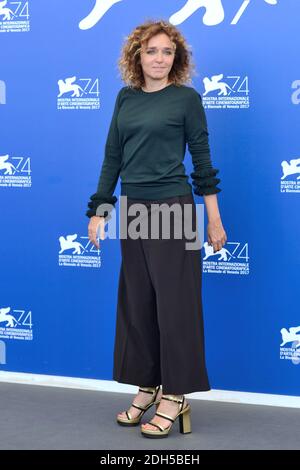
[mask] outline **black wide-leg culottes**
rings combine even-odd
[[[162,385],[163,394],[185,394],[198,391],[207,391],[211,389],[206,369],[205,356],[204,330],[202,304],[202,257],[200,249],[187,250],[184,243],[192,241],[183,236],[179,239],[174,236],[174,220],[171,216],[171,239],[163,239],[160,231],[158,239],[148,238],[124,238],[120,240],[122,259],[119,278],[114,354],[113,377],[117,382],[147,387]],[[127,199],[127,209],[134,203],[140,202],[146,205],[149,224],[149,235],[151,226],[151,203],[180,204],[183,212],[183,204],[192,204],[192,226],[194,231],[199,229],[196,224],[196,209],[193,194],[156,200]],[[137,216],[127,216],[127,229],[129,224]]]

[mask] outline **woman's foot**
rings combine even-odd
[[[153,394],[151,397],[151,394],[140,391],[139,391],[135,398],[134,399],[133,403],[135,404],[143,407],[148,405],[153,399]],[[132,418],[132,419],[136,418],[141,412],[142,411],[132,406],[127,410]],[[116,416],[127,419],[126,411],[120,413]],[[162,389],[160,388],[157,395],[157,400],[160,400],[162,393]]]
[[[180,403],[172,401],[166,400],[161,400],[156,412],[160,413],[165,414],[173,418],[175,418],[179,411]],[[151,419],[152,422],[161,426],[165,429],[169,427],[172,423],[169,420],[156,415]],[[144,429],[157,431],[157,427],[153,426],[149,423],[144,423],[146,424],[141,424],[141,428]],[[172,397],[176,398],[181,400],[184,395],[172,395]],[[188,403],[185,397],[184,403],[184,407],[186,407]]]

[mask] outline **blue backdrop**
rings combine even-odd
[[[123,42],[135,26],[150,18],[170,20],[180,29],[192,47],[197,72],[192,85],[201,94],[206,111],[213,164],[220,170],[222,192],[217,197],[228,241],[220,252],[213,254],[203,247],[203,300],[208,374],[212,388],[299,396],[300,378],[300,323],[297,296],[299,292],[299,203],[300,181],[299,113],[300,93],[299,54],[297,43],[300,5],[298,0],[189,0],[141,1],[135,0],[79,0],[25,1],[0,2],[1,61],[0,76],[0,185],[1,205],[0,370],[111,380],[112,372],[118,279],[121,259],[119,239],[102,241],[100,252],[90,244],[87,235],[88,219],[85,214],[89,197],[95,191],[104,155],[104,147],[117,92],[124,84],[116,67]],[[193,171],[188,150],[184,161],[188,175]],[[196,203],[204,203],[203,198],[194,195]],[[120,181],[114,194],[120,195]]]

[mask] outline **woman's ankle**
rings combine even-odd
[[[139,386],[139,389],[145,389],[143,390],[153,391],[158,387],[160,387],[160,385],[158,385],[151,387]]]
[[[163,393],[163,397],[164,396],[168,398],[170,398],[182,400],[184,396],[183,394],[179,395],[171,394],[167,394]]]

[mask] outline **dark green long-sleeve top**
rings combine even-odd
[[[119,176],[121,180],[121,195],[125,195],[129,198],[154,200],[192,193],[192,187],[188,180],[183,162],[186,150],[186,144],[191,155],[194,170],[191,174],[195,194],[204,195],[217,193],[222,190],[216,186],[221,180],[215,177],[219,170],[212,167],[208,137],[207,121],[200,94],[193,87],[171,84],[158,91],[148,92],[128,86],[121,88],[117,96],[105,147],[105,157],[103,162],[96,193],[91,196],[88,204],[89,210],[85,213],[89,217],[96,215],[96,208],[103,203],[116,204],[117,198],[113,195]],[[97,215],[107,216],[108,212],[100,212],[98,207]]]

